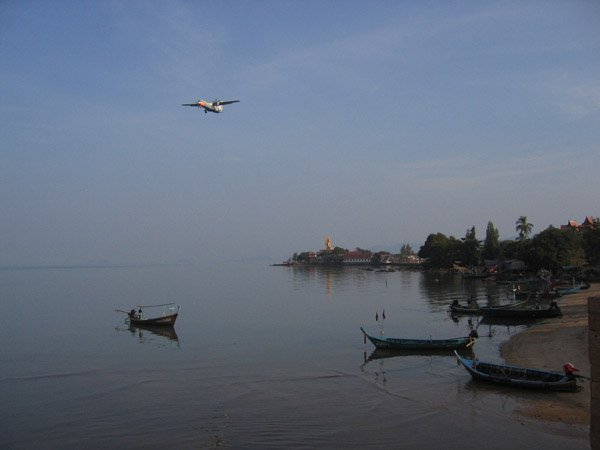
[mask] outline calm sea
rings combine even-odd
[[[519,419],[514,411],[539,394],[492,387],[474,382],[451,354],[410,355],[371,359],[374,347],[364,341],[359,326],[376,335],[383,323],[374,319],[385,310],[384,335],[413,338],[447,338],[467,335],[475,327],[481,336],[475,347],[478,358],[501,362],[499,346],[523,326],[482,324],[464,317],[455,321],[446,311],[452,300],[488,294],[506,300],[506,288],[489,281],[464,281],[455,276],[412,272],[370,272],[359,268],[273,267],[260,263],[238,263],[223,265],[143,267],[0,269],[0,368],[0,447],[4,449],[87,448],[229,448],[233,449],[342,448],[435,448],[456,449],[481,445],[485,448],[589,448],[587,428]],[[159,334],[146,330],[129,328],[115,308],[127,310],[139,304],[159,304],[176,301],[182,308],[173,333]]]

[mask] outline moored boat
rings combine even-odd
[[[450,312],[456,314],[471,314],[475,315],[478,314],[482,314],[481,308],[478,306],[468,306],[461,305],[456,299],[449,307]],[[494,307],[494,309],[508,309],[517,308],[527,303],[527,301],[522,301],[520,302],[515,302],[507,304]]]
[[[480,309],[479,307],[473,307],[461,305],[458,303],[454,303],[450,305],[449,309],[451,313],[457,314],[461,314],[474,315],[481,314]]]
[[[468,300],[466,306],[461,304],[456,298],[450,306],[450,312],[457,314],[479,314],[479,305],[476,299],[472,295]]]
[[[564,365],[564,373],[496,364],[467,359],[462,357],[455,350],[455,353],[460,363],[469,373],[473,378],[493,383],[524,388],[547,390],[572,391],[577,390],[576,378],[573,372],[578,370],[569,363]]]
[[[533,319],[557,317],[562,315],[562,311],[553,300],[548,307],[520,308],[519,307],[513,308],[502,307],[488,308],[480,308],[481,313],[485,316],[490,317],[515,318],[516,319]]]
[[[557,287],[556,290],[559,294],[564,295],[572,294],[577,293],[582,289],[583,285],[577,285],[579,286],[563,287]]]
[[[370,340],[377,349],[396,350],[430,350],[451,349],[462,348],[466,347],[478,337],[476,331],[472,332],[470,336],[448,339],[415,339],[393,338],[377,337],[369,334],[361,327],[364,336]]]
[[[178,316],[178,314],[181,306],[174,303],[167,303],[169,304],[153,305],[143,305],[137,306],[138,310],[132,308],[129,312],[118,309],[114,311],[126,313],[129,317],[125,320],[132,326],[143,326],[166,327],[173,327]],[[162,316],[146,317],[143,311],[149,308],[162,308]]]

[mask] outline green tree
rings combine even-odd
[[[337,246],[330,252],[325,252],[323,255],[323,263],[342,263],[344,255],[348,252],[348,250]]]
[[[504,240],[500,242],[499,249],[499,254],[500,258],[504,260],[517,259],[519,258],[519,246],[520,242],[511,240]]]
[[[295,253],[294,256],[294,260],[296,260],[298,262],[308,262],[309,260],[309,252],[302,252],[299,254]]]
[[[519,238],[517,239],[522,240],[527,239],[529,235],[530,235],[534,225],[527,222],[527,217],[525,216],[521,216],[516,222],[516,230],[519,234]]]
[[[406,257],[410,256],[415,255],[415,253],[412,248],[409,244],[404,244],[401,246],[400,255],[402,257]]]
[[[420,249],[418,253],[418,257],[426,259],[425,266],[432,268],[451,268],[458,257],[461,244],[461,242],[452,236],[449,238],[440,232],[435,234],[429,234],[425,243]]]
[[[573,230],[560,230],[551,226],[550,227],[536,235],[531,241],[529,246],[523,254],[523,258],[531,269],[536,270],[542,267],[556,271],[563,266],[573,266],[580,267],[584,265],[585,261],[585,254],[582,237]]]
[[[495,260],[499,258],[500,252],[499,233],[490,220],[487,225],[486,233],[486,237],[484,243],[482,257],[487,260]]]
[[[600,229],[597,224],[597,229],[587,231],[583,235],[583,240],[584,248],[586,255],[587,261],[590,266],[600,266]]]
[[[481,253],[480,249],[481,245],[481,241],[477,240],[475,226],[471,227],[473,228],[467,230],[465,236],[462,240],[462,244],[460,247],[460,255],[463,265],[471,266],[475,266],[479,265],[479,260]]]

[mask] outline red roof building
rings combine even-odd
[[[562,225],[560,229],[563,230],[567,230],[572,229],[579,233],[585,232],[589,230],[594,230],[595,228],[594,220],[591,216],[587,216],[581,225],[578,225],[576,221],[569,220],[567,225]]]

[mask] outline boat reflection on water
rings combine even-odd
[[[117,328],[118,331],[123,331],[128,330],[132,336],[136,336],[140,344],[164,343],[168,343],[170,347],[180,348],[179,338],[174,328],[172,327],[130,325],[126,329],[124,328],[120,330]]]
[[[415,360],[419,360],[421,364],[425,364],[431,366],[436,358],[455,357],[453,349],[429,349],[431,350],[421,349],[412,350],[406,349],[375,349],[367,358],[367,352],[362,353],[364,360],[360,367],[362,372],[371,374],[374,377],[374,381],[386,388],[389,388],[388,383],[386,365],[385,361],[391,358],[402,357],[406,357],[410,359],[411,363],[406,364],[413,364]],[[397,368],[391,370],[397,370],[398,365],[395,360],[391,365],[392,368]]]
[[[478,322],[482,325],[493,326],[518,327],[526,327],[531,325],[548,319],[542,317],[536,318],[519,318],[497,317],[493,317],[485,316]]]
[[[375,349],[367,359],[366,352],[364,352],[364,365],[371,361],[402,356],[454,356],[454,351],[451,349],[434,349],[428,350],[424,349],[410,350],[377,349]]]

